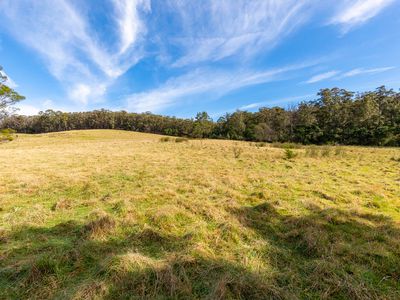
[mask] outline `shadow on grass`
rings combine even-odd
[[[390,219],[381,216],[346,212],[335,209],[322,210],[312,207],[305,216],[282,215],[273,205],[265,203],[257,206],[230,209],[232,215],[269,245],[261,256],[274,268],[273,272],[267,273],[253,272],[236,263],[219,259],[212,256],[190,255],[191,236],[166,235],[150,228],[134,228],[120,236],[111,231],[103,238],[92,238],[92,234],[114,226],[113,222],[103,221],[99,224],[87,223],[65,222],[50,228],[24,227],[4,235],[1,240],[6,250],[0,254],[0,298],[28,299],[35,298],[91,299],[95,298],[116,299],[283,299],[310,298],[365,299],[383,298],[400,298],[400,232]]]
[[[256,206],[231,209],[233,213],[243,225],[253,230],[263,239],[271,243],[274,247],[268,249],[267,259],[274,260],[273,264],[280,272],[277,279],[281,283],[286,283],[286,288],[301,298],[372,299],[400,299],[400,231],[390,218],[380,215],[341,211],[337,209],[321,209],[317,207],[310,208],[307,214],[299,216],[285,215],[280,213],[268,202]]]
[[[219,299],[251,299],[278,298],[286,293],[263,281],[261,277],[231,262],[199,256],[196,257],[184,254],[190,244],[190,236],[179,237],[161,234],[150,228],[143,228],[125,236],[108,236],[106,240],[95,240],[90,237],[94,226],[91,221],[83,225],[73,222],[64,222],[51,228],[31,227],[23,227],[3,237],[5,244],[12,243],[12,247],[2,253],[0,264],[0,298],[27,299],[46,299],[51,298],[74,299],[194,299],[202,298]],[[101,224],[112,224],[101,220]]]
[[[23,299],[30,298],[50,298],[54,296],[63,297],[71,296],[72,289],[79,286],[87,281],[108,279],[108,269],[113,257],[131,251],[138,251],[150,257],[159,257],[167,253],[184,249],[190,240],[186,237],[177,237],[160,233],[150,228],[145,228],[137,230],[123,236],[119,235],[113,236],[113,232],[106,232],[105,226],[114,227],[113,223],[101,220],[98,224],[91,222],[80,224],[72,221],[61,223],[51,228],[35,227],[22,227],[8,234],[3,234],[1,239],[5,250],[0,253],[0,299],[7,298]],[[99,230],[106,234],[104,238],[92,238],[93,233],[99,235]]]

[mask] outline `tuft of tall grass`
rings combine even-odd
[[[235,146],[231,149],[233,150],[234,158],[237,159],[240,157],[243,151],[243,149],[239,146]]]
[[[98,237],[103,237],[106,235],[115,228],[116,224],[116,221],[110,216],[106,213],[102,211],[94,211],[90,216],[91,221],[88,222],[83,228],[83,232],[91,237],[95,238]]]
[[[334,156],[340,156],[342,157],[346,155],[346,151],[344,147],[338,146],[319,146],[313,145],[311,146],[307,146],[305,150],[305,156],[310,157],[316,158],[319,157],[325,157],[323,158]]]
[[[297,153],[291,149],[285,149],[284,152],[284,159],[288,160],[295,159],[293,158],[297,157]]]
[[[331,147],[329,146],[323,146],[321,149],[321,156],[324,157],[329,157],[331,153]]]
[[[302,149],[303,147],[302,145],[294,143],[284,143],[276,142],[271,144],[271,147],[283,149]]]

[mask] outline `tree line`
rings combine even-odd
[[[290,109],[285,109],[280,107],[260,108],[258,112],[238,111],[221,116],[217,121],[213,121],[206,112],[199,112],[194,119],[187,119],[158,115],[150,113],[130,113],[123,111],[98,110],[86,112],[76,112],[68,113],[59,111],[47,110],[34,116],[11,115],[6,117],[2,120],[0,128],[10,128],[22,133],[42,133],[60,131],[86,129],[118,129],[161,134],[194,138],[215,138],[254,141],[275,142],[291,142],[307,144],[338,144],[400,146],[400,93],[382,86],[373,91],[361,93],[356,93],[337,88],[320,90],[315,100],[302,102]]]

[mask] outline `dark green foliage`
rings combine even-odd
[[[267,141],[271,142],[272,141],[272,137],[271,139],[273,133],[272,129],[265,123],[259,123],[261,124],[257,124],[254,128],[254,135],[257,141],[261,141],[265,142]]]
[[[204,138],[208,137],[212,134],[214,125],[211,118],[209,116],[206,112],[200,112],[202,113],[197,113],[193,126],[192,134],[192,137],[199,138]]]
[[[106,110],[99,110],[88,112],[71,113],[49,110],[42,112],[35,116],[9,116],[1,122],[0,128],[11,128],[24,133],[39,133],[57,131],[84,129],[118,129],[196,138],[217,138],[279,143],[323,144],[338,144],[400,146],[400,93],[380,87],[374,91],[358,94],[337,88],[324,89],[319,92],[317,100],[302,102],[294,109],[286,110],[280,107],[260,108],[258,112],[253,113],[244,111],[238,111],[224,115],[214,122],[206,112],[198,113],[195,119],[182,119],[146,113],[128,113],[124,111],[114,112]]]

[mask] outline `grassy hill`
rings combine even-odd
[[[195,299],[199,298],[218,299],[307,299],[311,298],[364,299],[400,299],[400,149],[391,148],[333,147],[305,147],[285,151],[281,146],[218,140],[166,140],[156,135],[110,130],[92,130],[20,136],[14,141],[0,145],[0,299],[48,298],[71,299]]]

